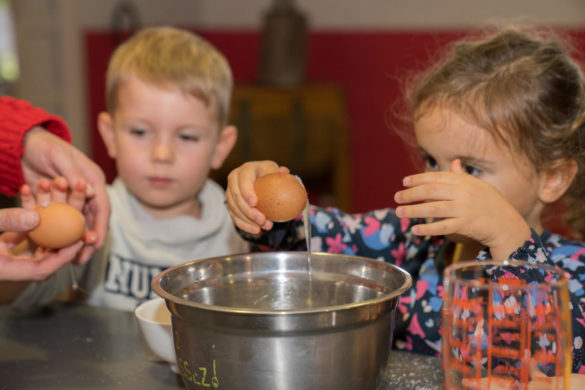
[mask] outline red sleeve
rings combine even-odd
[[[41,108],[33,107],[29,102],[4,96],[0,98],[0,192],[13,197],[24,183],[21,160],[23,153],[23,139],[26,133],[34,127],[39,125],[67,142],[71,142],[71,136],[66,124],[62,119],[45,111]]]

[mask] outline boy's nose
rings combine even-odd
[[[167,162],[172,161],[173,157],[173,152],[171,146],[164,142],[157,142],[154,146],[152,153],[152,157],[154,161],[160,161]]]

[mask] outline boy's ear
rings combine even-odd
[[[112,158],[116,158],[115,137],[112,118],[110,114],[106,112],[101,112],[98,116],[98,129],[108,152],[109,156]]]
[[[543,181],[539,190],[539,198],[545,203],[552,203],[559,199],[568,189],[576,176],[578,169],[577,161],[571,160],[569,161],[563,161],[557,164],[552,168],[546,171],[544,175]]]
[[[217,144],[216,144],[214,153],[212,157],[210,165],[212,169],[219,169],[233,148],[237,140],[237,129],[234,125],[230,125],[225,127],[221,130]]]

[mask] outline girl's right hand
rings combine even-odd
[[[264,161],[258,161],[248,162],[233,170],[228,176],[228,180],[226,192],[226,199],[228,211],[233,221],[237,227],[246,232],[254,234],[260,233],[261,229],[270,230],[273,225],[271,221],[267,220],[264,214],[259,211],[256,207],[258,199],[254,190],[254,184],[257,178],[269,173],[276,172],[289,173],[289,169],[285,167],[281,167],[273,161],[266,160]]]
[[[413,233],[422,236],[463,236],[489,248],[491,257],[495,259],[506,259],[532,236],[530,226],[516,208],[491,184],[466,173],[462,168],[460,159],[455,159],[449,172],[426,172],[406,177],[404,183],[407,188],[396,193],[395,200],[399,205],[396,210],[397,217],[406,218],[419,218],[431,221],[412,226]]]

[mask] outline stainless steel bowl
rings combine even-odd
[[[390,264],[361,257],[318,253],[312,253],[309,262],[306,252],[266,252],[198,260],[170,268],[157,275],[152,282],[152,289],[165,300],[171,313],[176,355],[180,373],[187,388],[296,390],[303,389],[335,390],[356,389],[363,390],[376,389],[382,378],[391,347],[395,310],[399,296],[411,286],[412,280],[407,272]]]

